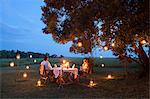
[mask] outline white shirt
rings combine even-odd
[[[45,70],[52,70],[52,67],[50,63],[48,62],[50,61],[45,61],[45,60],[41,62],[41,66],[42,64],[45,68]]]

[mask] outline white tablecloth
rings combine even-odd
[[[56,67],[52,68],[52,69],[56,79],[59,75],[62,75],[62,71],[65,72],[70,72],[74,74],[74,78],[76,79],[78,75],[78,69],[76,68],[63,68],[59,67]]]

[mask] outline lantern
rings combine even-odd
[[[109,74],[108,76],[107,74],[107,79],[114,79],[114,77],[113,76]]]
[[[29,58],[32,58],[32,55],[30,55]]]
[[[39,79],[37,82],[37,86],[41,86],[41,81]]]
[[[92,79],[89,84],[91,86],[93,86],[94,81],[93,83]]]
[[[90,80],[88,87],[92,87],[91,88],[95,86],[96,84],[96,82],[95,84],[93,80]]]
[[[14,67],[15,63],[14,65],[14,62],[10,62],[10,67]]]
[[[27,78],[27,73],[23,73],[23,78]]]
[[[108,49],[107,45],[106,47],[105,45],[104,50],[107,51]]]
[[[81,47],[82,47],[82,43],[80,42],[78,42],[78,46]]]
[[[100,65],[103,67],[106,65],[102,64]]]
[[[20,54],[17,54],[16,57],[16,59],[20,59]]]
[[[26,65],[26,69],[29,69],[31,67],[27,66]]]
[[[114,47],[115,45],[115,43],[112,43],[111,46]]]
[[[100,58],[102,59],[103,57],[101,54]]]
[[[141,43],[142,44],[146,44],[146,40],[142,40]]]
[[[35,63],[38,61],[34,60],[34,64]]]

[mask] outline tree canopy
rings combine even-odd
[[[135,61],[142,64],[147,68],[149,68],[149,61],[148,50],[145,48],[150,46],[148,41],[150,36],[149,33],[149,0],[44,0],[45,4],[41,9],[43,10],[42,17],[42,21],[46,24],[42,31],[47,34],[52,34],[53,39],[57,42],[63,44],[68,43],[66,42],[72,41],[72,46],[70,47],[70,51],[76,53],[82,53],[87,54],[93,50],[94,48],[98,48],[108,50],[106,49],[112,50],[114,55],[120,58],[123,62],[124,60],[130,62]],[[78,42],[82,42],[82,46],[78,46]],[[134,58],[139,58],[137,59]]]

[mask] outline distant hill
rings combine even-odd
[[[57,56],[59,55],[53,54],[54,55],[49,55],[49,53],[44,53],[46,54],[34,52],[27,52],[16,50],[18,51],[12,50],[0,50],[0,58],[16,58],[16,55],[19,54],[21,54],[19,55],[23,58],[29,58],[29,57],[31,54],[33,58],[44,58],[44,56],[47,56],[51,58],[58,58],[65,57],[63,55]]]

